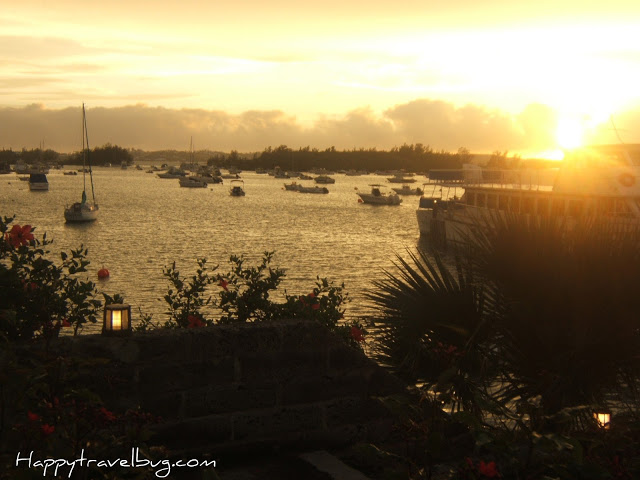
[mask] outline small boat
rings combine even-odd
[[[77,176],[78,171],[67,171],[63,172],[63,175],[70,176]]]
[[[315,177],[314,181],[317,183],[322,184],[334,184],[336,180],[326,175],[320,175],[316,177]]]
[[[423,190],[418,187],[417,187],[413,189],[407,185],[405,184],[400,188],[396,187],[392,187],[392,190],[396,192],[399,195],[421,195],[423,194]]]
[[[171,166],[166,172],[160,173],[157,174],[158,177],[164,179],[173,179],[185,177],[187,174],[184,170]]]
[[[200,174],[193,175],[189,178],[192,178],[200,181],[205,182],[208,184],[216,184],[223,183],[223,180],[221,176],[210,174],[212,173],[202,173]]]
[[[232,180],[231,182],[230,195],[233,196],[245,196],[245,192],[243,188],[244,186],[244,181],[242,180]],[[234,184],[235,181],[235,186]]]
[[[29,177],[29,187],[30,191],[49,191],[49,185],[46,174],[42,173],[32,173]]]
[[[328,194],[329,190],[325,187],[315,186],[310,187],[299,185],[298,187],[298,191],[299,193],[303,193]]]
[[[179,180],[180,187],[193,188],[206,188],[208,183],[200,179],[195,178],[192,176],[188,176],[186,177],[181,177]]]
[[[222,174],[221,177],[223,179],[240,179],[240,175],[236,173],[228,173],[226,174]]]
[[[290,191],[299,191],[300,185],[298,185],[295,181],[290,184],[284,184],[285,190]]]
[[[302,173],[301,173],[299,177],[301,181],[302,180],[313,180],[313,177],[309,175]]]
[[[406,177],[402,175],[396,175],[392,177],[386,179],[391,183],[403,183],[403,184],[416,182],[416,178]]]
[[[77,202],[65,208],[64,215],[66,222],[71,223],[79,223],[95,221],[97,218],[99,208],[95,201],[95,196],[91,164],[89,154],[90,150],[89,147],[87,127],[85,107],[83,103],[82,107],[83,121],[82,142],[83,140],[83,189],[81,202]],[[86,192],[86,172],[88,171],[90,179],[92,196],[92,203],[88,203]]]
[[[377,184],[371,184],[371,193],[358,193],[360,198],[363,203],[371,204],[384,205],[398,205],[403,201],[396,193],[390,194],[385,193],[380,190],[381,185]]]

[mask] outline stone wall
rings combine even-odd
[[[375,440],[389,431],[391,423],[388,413],[376,397],[405,391],[404,384],[321,326],[311,322],[289,321],[279,323],[233,325],[181,330],[159,330],[123,338],[92,335],[61,339],[57,348],[68,355],[94,359],[91,367],[77,373],[79,381],[95,389],[110,408],[120,411],[139,406],[145,411],[161,416],[163,421],[156,427],[152,443],[162,444],[179,453],[201,453],[205,449],[219,453],[291,446],[310,448],[338,446],[361,440]]]

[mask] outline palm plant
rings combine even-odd
[[[547,420],[566,408],[588,405],[605,405],[620,386],[633,387],[638,376],[638,364],[640,295],[638,273],[640,269],[640,238],[638,231],[607,222],[590,219],[571,225],[552,218],[503,217],[495,217],[483,228],[474,230],[469,239],[473,249],[476,269],[491,279],[504,297],[504,314],[495,318],[505,385],[500,394],[503,401],[540,397],[543,418]]]
[[[475,283],[471,269],[461,261],[456,262],[455,275],[438,254],[434,252],[430,258],[422,249],[416,253],[408,252],[410,258],[406,260],[398,255],[394,271],[385,271],[383,279],[373,282],[374,289],[366,295],[380,311],[377,320],[378,335],[377,352],[379,362],[392,366],[394,371],[408,380],[419,383],[437,394],[439,400],[446,403],[453,409],[463,409],[482,415],[478,402],[490,381],[488,370],[490,352],[486,342],[490,337],[491,327],[486,313],[493,297],[484,287]]]

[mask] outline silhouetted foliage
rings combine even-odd
[[[129,151],[121,147],[109,144],[89,150],[90,161],[93,166],[102,166],[111,165],[116,166],[124,163],[127,165],[133,165],[133,157]],[[83,152],[77,152],[67,158],[66,163],[70,164],[79,165],[83,165]]]

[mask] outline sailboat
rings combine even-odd
[[[81,202],[77,202],[72,205],[65,208],[64,214],[66,222],[71,223],[89,222],[97,220],[98,206],[95,201],[95,196],[91,165],[89,157],[89,146],[86,117],[85,106],[83,102],[82,108],[83,120],[82,129],[83,151],[83,189]],[[92,203],[87,202],[86,185],[86,176],[88,170],[90,178],[92,198]]]

